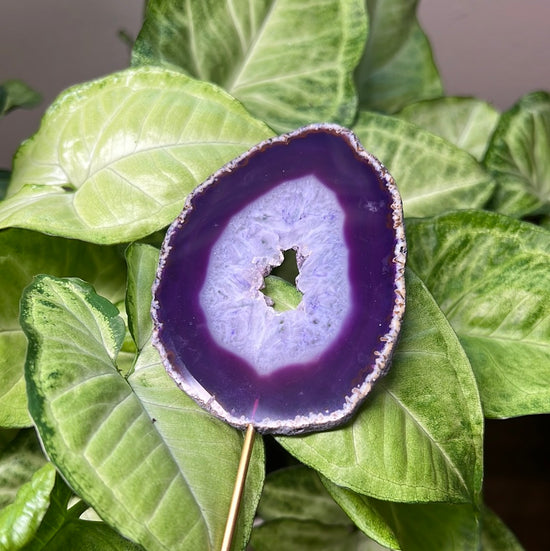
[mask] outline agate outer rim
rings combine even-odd
[[[356,135],[348,129],[333,123],[318,123],[303,127],[288,133],[268,139],[254,146],[246,152],[227,163],[192,191],[187,197],[182,211],[169,228],[162,246],[157,273],[153,287],[152,317],[154,322],[152,342],[159,352],[166,370],[180,388],[211,414],[243,431],[251,422],[258,432],[289,435],[332,429],[347,422],[357,413],[358,407],[370,392],[374,383],[388,371],[392,355],[397,342],[405,309],[405,275],[406,245],[401,197],[392,177],[384,165],[373,155],[364,149]],[[343,398],[341,407],[332,411],[320,411],[284,419],[267,417],[260,419],[234,415],[221,405],[211,393],[200,384],[186,368],[175,369],[160,336],[162,324],[158,318],[159,304],[155,294],[160,285],[166,260],[171,250],[170,239],[184,224],[186,219],[194,211],[193,200],[225,176],[238,169],[243,163],[275,144],[286,144],[297,138],[303,138],[315,133],[328,133],[345,140],[357,158],[371,167],[391,198],[391,223],[394,234],[394,244],[392,262],[395,268],[393,310],[387,331],[380,339],[380,348],[374,352],[375,357],[371,372]]]

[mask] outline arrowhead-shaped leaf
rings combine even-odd
[[[45,450],[75,491],[93,507],[105,521],[125,536],[151,550],[181,550],[216,549],[220,546],[243,439],[240,433],[208,415],[180,390],[167,375],[151,345],[144,347],[134,372],[127,381],[117,370],[116,358],[124,336],[124,325],[115,307],[80,280],[39,276],[25,292],[22,302],[22,324],[30,343],[26,371],[30,411],[40,434]],[[254,449],[236,541],[239,548],[243,548],[249,534],[263,479],[263,447],[259,438]]]
[[[156,64],[179,67],[193,77],[216,83],[240,100],[252,114],[265,121],[277,131],[286,131],[313,122],[328,121],[348,125],[353,121],[357,103],[352,74],[361,56],[366,38],[366,14],[363,0],[301,0],[299,4],[292,0],[260,0],[240,2],[212,0],[149,0],[146,19],[135,45],[133,55],[133,65]]]
[[[180,212],[187,193],[223,164],[273,134],[264,124],[252,118],[237,101],[215,86],[193,80],[180,73],[151,66],[112,74],[102,79],[73,87],[62,94],[49,109],[38,132],[20,148],[16,156],[11,182],[6,199],[0,203],[0,227],[16,226],[103,244],[126,242],[138,239],[168,225]]]
[[[444,97],[435,99],[422,101],[406,106],[397,116],[415,124],[449,141],[458,147],[470,153],[478,160],[482,160],[499,118],[499,113],[493,106],[486,102],[475,98],[463,97]]]
[[[27,399],[23,373],[27,342],[19,324],[19,301],[24,287],[30,284],[34,274],[43,273],[65,277],[72,276],[86,279],[102,294],[114,302],[123,301],[125,290],[125,265],[120,253],[113,247],[103,247],[66,239],[53,237],[25,230],[11,229],[0,232],[0,308],[0,426],[9,427],[29,426],[32,422],[27,411]]]
[[[456,332],[470,359],[478,384],[485,415],[489,417],[504,417],[550,412],[550,231],[494,213],[484,212],[460,212],[425,220],[408,220],[407,233],[409,250],[408,263],[424,281]]]
[[[397,39],[393,39],[393,44],[383,44],[371,49],[368,43],[364,57],[356,74],[360,108],[394,114],[408,104],[425,99],[440,97],[443,93],[442,85],[439,73],[433,59],[430,43],[415,17],[410,17],[411,8],[410,1],[396,0],[387,2],[380,1],[376,2],[376,8],[381,5],[384,12],[394,7],[402,10],[401,17],[409,17],[405,20],[400,20],[396,26],[387,32],[391,37],[401,27],[403,31]],[[392,18],[391,12],[388,17],[381,19],[381,24],[388,24]],[[389,58],[385,51],[394,52]],[[396,50],[393,45],[399,45]]]
[[[484,162],[495,178],[498,184],[495,196],[492,201],[492,207],[501,213],[516,216],[523,216],[536,213],[550,214],[550,92],[535,92],[525,96],[514,106],[502,115],[488,149]]]
[[[372,153],[387,167],[394,178],[401,194],[406,216],[429,216],[450,210],[482,207],[490,197],[494,188],[494,184],[490,177],[481,166],[472,156],[445,140],[413,124],[397,118],[363,111],[353,129],[366,149]]]

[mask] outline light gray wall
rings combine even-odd
[[[40,106],[32,110],[17,110],[0,120],[0,167],[10,167],[12,156],[19,143],[37,130],[42,113],[61,91],[70,85],[99,77],[128,66],[129,60],[129,48],[118,36],[118,30],[123,29],[135,37],[141,25],[144,0],[0,0],[0,81],[12,78],[22,79],[43,95],[44,100]]]
[[[550,0],[420,0],[419,18],[431,41],[447,94],[474,95],[492,102],[501,109],[509,108],[522,94],[539,89],[550,90]]]
[[[31,111],[19,110],[0,120],[0,167],[9,167],[17,145],[37,129],[42,112],[64,88],[72,84],[95,78],[128,66],[128,48],[117,36],[117,30],[124,29],[134,36],[140,28],[143,0],[0,0],[0,81],[10,78],[21,78],[43,94],[45,99],[40,107]],[[419,12],[420,19],[432,42],[448,94],[475,95],[494,102],[498,107],[506,108],[525,92],[541,88],[550,89],[550,64],[549,45],[550,0],[421,0]]]

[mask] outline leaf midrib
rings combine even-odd
[[[404,405],[394,393],[389,390],[387,386],[383,382],[383,387],[386,392],[406,414],[431,443],[444,459],[446,464],[448,464],[454,474],[455,474],[465,490],[467,495],[470,496],[470,491],[460,471],[444,449],[441,446],[431,435],[415,416],[411,410]]]
[[[221,83],[222,87],[232,94],[237,87],[239,80],[247,66],[253,56],[254,52],[266,30],[276,6],[278,0],[273,0],[268,10],[265,15],[263,20],[247,50],[239,61],[235,65],[234,69],[231,74],[224,83]]]
[[[459,339],[463,337],[467,338],[480,340],[489,342],[494,341],[507,343],[511,342],[515,344],[523,344],[534,347],[546,349],[547,348],[550,353],[550,342],[540,342],[527,339],[516,338],[504,335],[482,334],[469,330],[462,330],[462,328],[453,325],[456,329]],[[468,329],[472,329],[470,326]]]

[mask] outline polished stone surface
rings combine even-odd
[[[332,426],[350,417],[373,383],[387,368],[404,309],[404,285],[403,278],[405,246],[400,199],[391,177],[378,161],[362,149],[351,132],[333,125],[316,125],[261,144],[223,168],[195,190],[179,218],[172,225],[165,239],[154,295],[155,342],[169,371],[181,387],[213,413],[241,428],[252,421],[260,431],[292,433]],[[220,240],[231,239],[231,224],[249,208],[247,216],[271,193],[276,199],[272,208],[279,218],[285,207],[304,203],[293,203],[297,188],[304,197],[316,191],[326,190],[327,216],[342,212],[344,216],[334,232],[335,239],[318,236],[312,219],[306,225],[308,231],[285,236],[265,220],[267,243],[272,238],[271,253],[261,260],[258,269],[250,245],[233,248],[219,267],[224,273],[215,275],[218,282],[227,277],[227,289],[237,281],[237,289],[241,283],[242,299],[249,292],[256,292],[262,271],[286,246],[295,244],[304,251],[315,251],[318,246],[324,257],[333,261],[335,275],[326,278],[319,308],[330,309],[332,302],[345,296],[336,333],[327,332],[324,346],[315,346],[312,352],[288,353],[284,344],[280,346],[276,369],[258,360],[254,350],[245,352],[221,344],[212,316],[216,309],[215,299],[203,291],[208,275],[212,254]],[[257,281],[246,280],[245,267],[239,284],[239,269],[251,263]],[[247,332],[262,331],[261,327],[247,321]],[[321,213],[317,212],[318,232],[325,232]],[[261,341],[260,335],[252,335],[248,346]],[[292,343],[299,343],[301,336],[292,336]],[[232,256],[236,267],[226,266]],[[233,313],[244,320],[245,311]],[[260,296],[265,311],[270,308]],[[318,265],[328,269],[330,261]],[[275,348],[269,354],[272,359],[277,354]],[[309,304],[305,289],[303,303]]]

